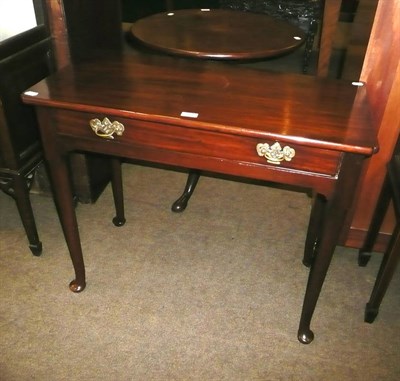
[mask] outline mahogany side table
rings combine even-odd
[[[310,343],[314,337],[310,324],[347,212],[351,208],[355,192],[365,159],[377,151],[376,133],[371,123],[366,87],[361,84],[286,73],[276,73],[200,60],[190,60],[173,57],[141,54],[137,56],[119,56],[99,57],[90,61],[68,67],[33,86],[22,94],[23,101],[36,107],[46,159],[52,176],[60,217],[75,273],[70,289],[75,292],[81,292],[86,286],[85,269],[67,164],[67,154],[73,151],[94,152],[117,157],[121,157],[275,182],[311,189],[316,193],[316,204],[312,211],[304,251],[304,262],[310,269],[298,331],[298,339],[303,343]],[[124,220],[118,174],[114,180],[118,222]]]

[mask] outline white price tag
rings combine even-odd
[[[183,117],[196,118],[198,117],[198,113],[192,112],[187,112],[183,111],[182,113],[181,111],[181,116]]]

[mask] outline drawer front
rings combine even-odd
[[[86,141],[102,144],[102,152],[107,153],[107,146],[118,145],[121,149],[121,156],[126,156],[128,146],[132,152],[144,149],[158,150],[161,156],[166,152],[177,152],[185,154],[238,162],[242,165],[248,163],[254,165],[267,166],[332,176],[337,174],[341,156],[341,152],[276,141],[266,141],[255,138],[236,135],[225,133],[153,122],[116,117],[109,117],[109,126],[104,121],[104,116],[78,112],[54,110],[54,117],[58,134],[80,138],[82,142]],[[97,120],[93,128],[89,125],[92,119]],[[110,153],[115,153],[115,147],[110,149]],[[131,155],[135,158],[140,159],[137,155]],[[109,132],[115,129],[114,133]],[[93,129],[97,129],[97,134]],[[119,124],[123,125],[122,129]]]

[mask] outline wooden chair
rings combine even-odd
[[[54,70],[51,52],[51,39],[44,26],[40,26],[0,42],[0,189],[15,199],[20,216],[29,241],[29,248],[36,257],[42,253],[42,244],[39,238],[30,201],[29,192],[35,171],[43,159],[39,134],[34,109],[24,105],[20,99],[20,95],[24,90],[47,76]]]
[[[372,220],[364,245],[359,251],[358,262],[360,266],[366,266],[368,262],[381,226],[391,201],[392,201],[394,208],[396,220],[396,224],[387,248],[384,254],[380,268],[368,303],[366,304],[364,321],[369,323],[373,323],[379,312],[380,305],[387,290],[394,273],[400,257],[400,158],[399,141],[398,143],[395,152],[387,165],[387,171],[384,182]]]

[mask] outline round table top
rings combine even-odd
[[[298,48],[305,41],[305,34],[301,29],[285,21],[275,19],[265,14],[246,12],[224,9],[187,9],[155,14],[136,21],[132,26],[130,31],[133,37],[147,47],[167,53],[177,55],[209,59],[230,60],[262,59],[286,54]]]

